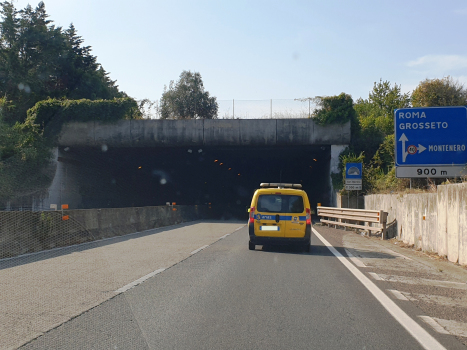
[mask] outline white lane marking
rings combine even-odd
[[[229,236],[231,234],[225,234],[225,235],[220,237],[219,240],[223,239]]]
[[[323,237],[313,228],[312,230],[315,234],[322,242],[336,257],[375,297],[388,312],[417,340],[424,349],[431,350],[441,349],[446,350],[439,342],[417,323],[411,318],[400,308],[366,276],[343,256]]]
[[[234,230],[233,232],[235,232],[245,227],[246,225],[247,224],[243,225]]]
[[[463,337],[467,337],[467,323],[452,320],[448,320],[436,318],[432,318],[450,333],[450,334]]]
[[[383,280],[379,277],[379,275],[373,272],[369,272],[369,275],[374,279],[379,281]]]
[[[383,248],[382,251],[391,254],[389,255],[394,255],[400,257],[404,259],[410,260],[414,260],[400,253],[396,252],[391,249],[387,248]]]
[[[403,292],[403,293],[409,300],[416,301],[418,300],[424,302],[433,304],[437,304],[450,307],[467,307],[467,298],[454,298],[437,295],[433,295],[413,293],[409,293]]]
[[[354,256],[351,252],[346,249],[345,250],[345,251],[348,257],[356,266],[364,268],[367,267],[361,260]]]
[[[437,332],[443,334],[451,334],[446,330],[432,318],[428,316],[419,316],[419,318],[429,325]]]
[[[394,275],[378,274],[379,278],[384,281],[411,284],[427,285],[440,287],[449,288],[463,289],[467,289],[467,283],[448,281],[437,280],[427,279],[414,277],[398,276]]]
[[[190,255],[191,255],[195,254],[208,247],[209,247],[209,245],[205,245],[205,246],[199,248],[191,252]]]
[[[148,279],[164,271],[165,269],[166,268],[161,268],[150,273],[134,281],[115,291],[116,294],[122,293],[138,285]]]
[[[398,299],[400,300],[409,301],[409,299],[403,294],[397,290],[387,290],[390,292]]]

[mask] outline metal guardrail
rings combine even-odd
[[[355,209],[339,208],[318,206],[318,211],[317,215],[327,219],[320,219],[320,222],[330,225],[364,229],[371,231],[381,231],[381,236],[383,240],[387,238],[386,226],[388,213],[381,210],[371,210]],[[373,224],[379,224],[379,226],[373,226]]]

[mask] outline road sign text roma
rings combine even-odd
[[[395,170],[399,177],[406,176],[411,177],[426,176],[439,175],[437,169],[444,174],[453,172],[451,170],[431,168],[427,171],[419,167],[461,166],[465,165],[467,161],[467,107],[459,107],[404,108],[395,111],[396,167],[400,167],[399,171]],[[416,172],[412,175],[412,171],[401,167],[417,166]],[[457,169],[454,174],[458,173]]]

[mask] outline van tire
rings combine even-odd
[[[253,244],[250,240],[248,246],[249,250],[255,250],[255,244]]]

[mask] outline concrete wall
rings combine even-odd
[[[411,194],[400,195],[396,194],[382,194],[365,196],[365,209],[383,210],[389,213],[388,220],[396,237],[408,244],[413,244],[415,248],[428,252],[432,252],[446,257],[452,262],[457,262],[467,266],[467,183],[438,186],[436,193]]]
[[[102,124],[98,122],[74,123],[69,123],[63,126],[59,139],[59,146],[100,147],[104,145],[111,147],[144,147],[167,146],[173,147],[184,146],[220,145],[224,146],[275,145],[281,146],[294,145],[344,145],[350,143],[350,123],[325,126],[318,125],[311,119],[253,119],[249,120],[229,119],[201,120],[124,120],[111,124]]]
[[[0,212],[0,258],[16,256],[22,254],[44,250],[62,246],[66,246],[135,232],[206,218],[208,214],[206,206],[178,206],[174,208],[167,206],[152,207],[75,210],[66,210],[63,214],[69,216],[69,220],[63,220],[61,211],[25,212]]]

